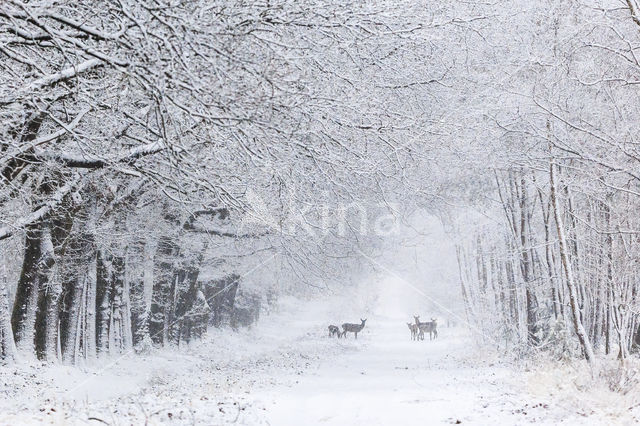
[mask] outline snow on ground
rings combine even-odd
[[[0,424],[48,423],[53,424],[237,424],[304,425],[473,424],[513,425],[526,423],[545,424],[633,424],[630,413],[591,409],[591,402],[581,400],[542,374],[517,370],[498,364],[492,351],[477,351],[464,329],[443,327],[436,341],[411,342],[405,319],[393,316],[393,311],[383,310],[377,316],[369,311],[367,325],[357,340],[328,338],[325,331],[330,318],[336,325],[346,320],[357,321],[358,315],[352,314],[347,318],[340,314],[358,308],[345,301],[304,303],[291,299],[284,302],[280,313],[266,317],[252,330],[236,333],[225,330],[214,330],[202,341],[180,350],[163,350],[146,357],[131,355],[78,368],[24,362],[15,367],[1,367]]]

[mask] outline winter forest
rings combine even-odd
[[[425,424],[425,418],[439,424],[633,424],[640,421],[640,142],[640,4],[638,0],[470,0],[318,1],[299,0],[0,0],[0,424]]]

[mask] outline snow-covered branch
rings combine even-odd
[[[0,227],[0,240],[8,238],[26,227],[44,219],[48,215],[62,204],[63,200],[73,192],[82,181],[82,176],[76,175],[61,187],[54,192],[49,199],[29,214],[19,219],[13,224]]]

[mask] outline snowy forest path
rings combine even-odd
[[[254,329],[232,333],[227,329],[212,330],[203,340],[180,350],[161,350],[147,356],[130,355],[107,368],[101,363],[82,369],[58,365],[43,366],[38,363],[0,369],[5,392],[0,400],[0,424],[137,424],[350,425],[498,424],[502,425],[553,424],[603,424],[558,396],[547,396],[548,385],[535,390],[535,382],[512,366],[496,364],[497,354],[492,350],[480,351],[465,328],[440,326],[438,339],[412,342],[406,322],[410,319],[369,314],[366,326],[355,340],[352,333],[345,339],[330,338],[327,331],[328,319],[345,316],[345,309],[326,302],[308,304],[292,301],[288,307],[263,319]],[[358,315],[349,315],[350,320],[357,321]]]
[[[363,424],[367,425],[457,423],[489,424],[494,417],[504,424],[505,416],[511,417],[511,424],[523,423],[527,414],[514,416],[514,412],[521,401],[505,391],[504,379],[511,378],[512,371],[498,368],[490,364],[483,366],[470,356],[472,342],[467,333],[457,328],[440,328],[438,339],[430,340],[428,334],[423,341],[411,341],[409,328],[402,320],[380,317],[369,319],[365,328],[356,341],[351,333],[347,339],[336,340],[336,345],[353,349],[324,361],[306,373],[291,387],[276,387],[260,390],[253,396],[265,406],[268,423],[273,425],[300,424]]]

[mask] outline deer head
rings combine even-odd
[[[434,324],[437,323],[437,318],[431,318],[431,320]]]
[[[364,326],[366,321],[368,320],[366,319],[361,319],[361,325],[363,325]]]

